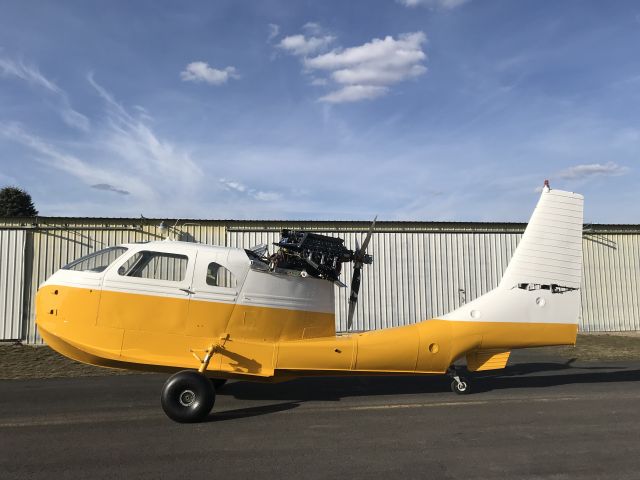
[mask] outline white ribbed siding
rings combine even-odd
[[[410,324],[446,313],[494,288],[498,283],[521,235],[516,233],[409,233],[395,231],[374,233],[368,251],[374,258],[373,264],[364,267],[359,299],[354,321],[354,330],[373,330]],[[274,251],[273,243],[279,239],[278,231],[228,231],[228,246],[246,248],[263,242],[270,246],[270,252]],[[336,328],[340,331],[346,330],[346,316],[348,305],[349,288],[336,287]],[[348,249],[355,249],[355,240],[362,244],[366,232],[327,232],[323,233],[342,237]],[[350,286],[352,275],[351,264],[346,264],[341,276],[343,282]]]
[[[412,323],[446,313],[496,287],[525,229],[517,225],[471,224],[444,227],[440,224],[391,223],[381,222],[369,248],[375,263],[365,267],[354,328],[361,330],[384,328]],[[79,257],[108,246],[132,242],[161,239],[158,227],[160,220],[142,219],[58,219],[53,223],[36,229],[0,223],[1,254],[0,277],[0,321],[5,339],[18,332],[18,337],[30,343],[41,343],[34,324],[34,299],[38,286],[59,267]],[[607,229],[596,225],[591,233],[585,233],[583,240],[582,317],[579,324],[582,331],[640,331],[640,232],[637,227]],[[347,248],[354,248],[356,237],[361,244],[367,228],[363,222],[285,222],[189,221],[178,226],[189,235],[184,239],[213,244],[247,248],[260,243],[267,243],[272,253],[281,228],[307,229],[344,238]],[[337,330],[345,330],[348,289],[336,287]],[[351,279],[351,266],[347,264],[341,278],[349,286]]]
[[[0,340],[20,340],[22,336],[23,302],[24,274],[25,232],[20,230],[0,230]]]
[[[636,331],[640,329],[640,234],[592,234],[586,233],[583,239],[582,317],[580,324],[581,330],[589,332],[604,331]]]
[[[489,291],[498,285],[522,235],[516,232],[462,233],[397,232],[375,233],[369,248],[374,257],[373,265],[365,266],[358,307],[354,321],[354,329],[363,330],[386,328],[412,323],[444,314]],[[583,332],[614,331],[640,331],[640,234],[586,233],[583,239],[583,254],[584,258],[581,290],[582,306],[579,327]],[[278,231],[240,231],[228,230],[228,246],[247,248],[260,243],[267,243],[273,252],[273,244],[279,237]],[[346,329],[348,289],[336,287],[336,317],[338,330]],[[364,228],[361,232],[323,232],[344,238],[347,248],[354,248],[356,235],[361,244],[365,234]],[[351,269],[347,266],[341,278],[349,286],[351,279]],[[289,228],[293,225],[282,222],[282,227]]]

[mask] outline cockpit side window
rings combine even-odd
[[[135,254],[118,269],[118,274],[123,276],[166,281],[179,282],[185,279],[188,261],[188,257],[184,255],[150,251],[142,251]]]
[[[127,251],[127,247],[110,247],[88,255],[87,255],[68,264],[61,268],[68,270],[92,272],[102,272],[118,258]]]
[[[206,281],[207,285],[228,288],[236,288],[237,282],[235,276],[225,267],[215,262],[210,262],[207,269]]]

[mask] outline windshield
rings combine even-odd
[[[87,255],[70,263],[63,267],[63,269],[79,271],[102,272],[119,257],[127,251],[127,248],[123,247],[110,247],[88,255]]]

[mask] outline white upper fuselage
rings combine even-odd
[[[102,272],[80,271],[60,269],[42,285],[64,285],[73,287],[101,289],[105,291],[119,292],[177,298],[189,297],[194,300],[228,303],[334,314],[334,287],[331,282],[311,277],[301,277],[299,272],[277,269],[272,272],[258,262],[253,264],[244,250],[196,243],[168,240],[120,245],[128,250]],[[183,255],[188,258],[185,275],[182,280],[174,281],[126,276],[119,273],[119,269],[138,253],[147,251]],[[230,271],[235,281],[234,286],[213,286],[207,283],[207,268],[213,261]]]

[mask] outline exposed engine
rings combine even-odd
[[[284,229],[281,233],[280,241],[273,244],[280,248],[273,254],[261,259],[268,264],[270,271],[280,268],[300,271],[314,277],[326,279],[330,281],[338,281],[342,268],[342,263],[353,261],[357,259],[357,253],[345,247],[343,239],[328,236],[309,232]],[[364,254],[361,263],[370,264],[373,260],[371,256]],[[264,252],[264,248],[260,251],[252,251],[254,257]]]
[[[281,233],[281,240],[273,245],[280,247],[277,252],[269,257],[270,268],[278,267],[306,271],[309,275],[334,281],[338,280],[343,262],[351,262],[354,257],[354,252],[344,246],[344,240],[342,239],[309,232],[289,230],[285,229]]]
[[[281,231],[281,240],[273,244],[279,247],[278,251],[271,255],[267,256],[267,247],[264,243],[246,250],[249,257],[260,262],[264,268],[273,272],[277,269],[283,269],[299,271],[302,277],[311,276],[334,282],[338,285],[345,286],[339,279],[343,263],[350,262],[354,264],[350,290],[347,329],[351,329],[360,286],[363,265],[373,263],[373,257],[366,252],[375,227],[375,217],[361,246],[356,242],[356,250],[351,250],[345,247],[343,239],[328,236],[310,232],[285,229]]]

